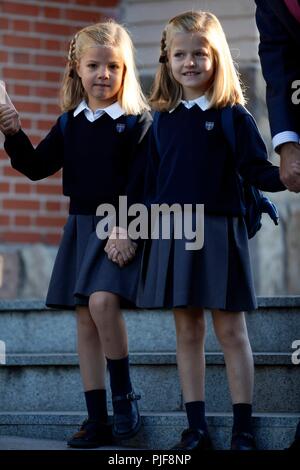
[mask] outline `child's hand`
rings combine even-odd
[[[118,264],[121,268],[126,264],[132,260],[135,255],[137,244],[129,239],[126,230],[120,227],[114,227],[107,243],[105,247],[105,251],[107,254],[109,259]]]
[[[21,127],[20,119],[18,114],[16,110],[10,106],[5,104],[0,104],[0,131],[5,135],[12,135],[19,131]]]
[[[291,165],[292,171],[293,169],[294,174],[299,176],[300,174],[300,159],[299,161],[293,162]]]
[[[113,262],[119,265],[121,268],[126,265],[128,261],[125,261],[125,260],[122,255],[116,248],[112,248],[110,252],[108,254],[108,258]]]
[[[108,239],[107,243],[104,249],[104,250],[107,254],[109,259],[112,261],[116,262],[120,267],[123,267],[125,263],[125,261],[122,256],[120,252],[117,250],[116,246],[115,239]]]

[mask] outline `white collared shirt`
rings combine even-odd
[[[204,95],[192,100],[182,100],[179,102],[178,102],[177,106],[169,111],[170,113],[174,111],[179,104],[182,103],[188,110],[196,104],[204,111],[208,109],[210,105],[209,101],[208,100],[205,95]]]
[[[94,111],[90,109],[85,100],[83,100],[77,107],[74,111],[73,115],[74,115],[75,118],[80,112],[84,111],[84,113],[87,119],[91,122],[93,122],[103,115],[105,113],[107,113],[111,118],[115,120],[121,116],[125,113],[117,101],[114,103],[110,105],[105,108],[101,108],[97,109]]]

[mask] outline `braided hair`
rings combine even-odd
[[[75,67],[76,49],[76,40],[78,36],[78,33],[76,33],[74,37],[72,39],[70,43],[68,56],[69,76],[70,78],[74,78]]]
[[[162,34],[161,43],[160,41],[160,46],[161,50],[159,60],[160,63],[165,63],[168,61],[167,52],[166,35],[166,30],[164,30]]]

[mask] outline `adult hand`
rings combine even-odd
[[[289,142],[282,145],[279,152],[280,154],[280,178],[283,183],[287,188],[288,190],[296,193],[300,193],[300,145],[293,142]]]
[[[19,115],[15,109],[8,105],[4,104],[0,104],[0,131],[5,135],[12,135],[19,131],[21,127],[21,123],[20,120]]]

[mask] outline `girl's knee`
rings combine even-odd
[[[92,314],[94,313],[98,313],[102,315],[104,315],[108,312],[109,312],[116,307],[116,302],[114,297],[116,297],[109,293],[103,292],[95,292],[90,296],[89,301],[89,307]]]
[[[189,321],[182,321],[176,322],[176,327],[177,341],[191,345],[199,343],[198,344],[203,342],[205,338],[205,320],[202,318],[196,318],[193,322]]]
[[[237,348],[246,347],[249,343],[247,328],[245,317],[243,312],[229,312],[221,311],[217,310],[212,312],[213,316],[213,323],[216,336],[218,340],[223,347]]]
[[[88,309],[89,308],[87,308],[83,309],[77,310],[77,325],[80,330],[92,335],[92,334],[96,334],[97,332],[96,326],[92,318]]]
[[[216,333],[219,341],[223,347],[239,348],[239,349],[243,347],[249,343],[247,331],[243,328],[237,328],[233,326],[229,325],[225,325],[217,330]]]
[[[96,324],[98,329],[101,328],[101,331],[105,331],[112,328],[116,328],[122,318],[122,314],[120,309],[118,297],[114,294],[103,292],[96,292],[90,296],[89,305],[91,315]]]

